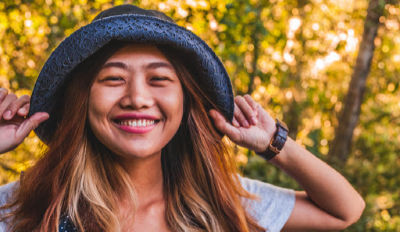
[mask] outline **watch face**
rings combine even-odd
[[[287,125],[284,123],[286,122],[280,121],[277,119],[276,118],[277,124],[277,126],[280,126],[287,131],[289,131]]]

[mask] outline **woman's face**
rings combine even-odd
[[[162,148],[170,141],[179,128],[183,114],[183,101],[184,95],[180,81],[172,65],[167,59],[155,46],[147,45],[129,45],[120,49],[109,58],[101,68],[95,79],[90,91],[88,114],[90,125],[96,137],[113,152],[125,158],[144,158],[160,153]]]

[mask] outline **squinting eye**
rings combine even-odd
[[[151,80],[158,81],[168,80],[170,78],[164,77],[155,76],[151,78]]]
[[[124,79],[120,77],[116,77],[110,76],[111,77],[107,77],[102,80],[105,81],[109,81],[107,80],[114,81],[121,81],[122,80],[123,82]]]

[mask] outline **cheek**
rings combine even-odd
[[[90,91],[89,101],[88,112],[89,121],[91,124],[91,126],[101,125],[103,121],[103,123],[107,120],[107,116],[111,109],[114,101],[114,96],[110,90],[107,94],[106,94],[102,88],[96,88],[96,86],[93,86]]]
[[[90,92],[89,102],[88,113],[89,117],[89,121],[97,120],[95,119],[105,111],[104,110],[105,105],[100,103],[103,102],[102,95],[96,88],[92,88]]]
[[[168,109],[166,110],[171,118],[172,115],[174,120],[179,121],[179,125],[182,118],[184,107],[184,96],[182,90],[183,89],[177,89],[171,92],[174,94],[164,94],[162,98],[163,103],[164,101],[164,108]]]

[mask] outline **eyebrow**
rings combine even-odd
[[[128,69],[128,67],[125,63],[119,62],[108,62],[106,63],[100,68],[103,69],[111,67],[115,67],[124,69]]]
[[[148,64],[146,67],[146,69],[154,69],[162,67],[168,68],[172,70],[174,70],[173,66],[171,64],[164,62],[155,62]]]
[[[154,69],[162,67],[168,68],[172,70],[174,70],[173,66],[171,64],[164,62],[152,62],[154,63],[147,64],[145,67],[145,69]],[[129,69],[128,65],[122,62],[107,62],[100,68],[103,69],[111,67],[115,67],[127,70]]]

